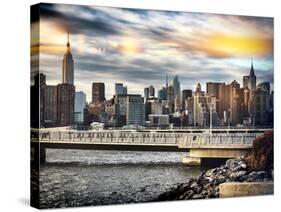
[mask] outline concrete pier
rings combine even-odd
[[[182,162],[186,165],[193,166],[198,165],[196,166],[200,166],[203,162],[209,164],[215,164],[220,165],[220,163],[222,163],[227,159],[235,158],[243,156],[251,150],[251,147],[247,146],[239,145],[241,146],[232,146],[227,145],[223,146],[218,146],[216,147],[212,146],[194,147],[196,148],[190,147],[189,154],[189,156],[186,156],[182,158]]]
[[[186,156],[182,158],[182,163],[189,166],[200,166],[201,164],[201,158],[195,157]]]
[[[273,182],[232,182],[228,183],[224,183],[219,185],[220,198],[221,197],[223,198],[228,197],[236,197],[247,196],[266,195],[272,195],[274,192],[274,187]]]

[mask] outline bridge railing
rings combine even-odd
[[[33,132],[38,134],[39,140],[40,142],[61,143],[73,143],[114,144],[127,144],[150,145],[172,145],[177,146],[181,148],[196,147],[206,146],[245,145],[252,145],[253,140],[262,133],[247,133],[249,132],[241,133],[212,133],[212,137],[207,133],[179,133],[171,132],[173,133],[163,132],[135,132],[113,131],[86,131],[64,130],[60,130],[56,131],[52,130],[38,130]]]

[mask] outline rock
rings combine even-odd
[[[208,191],[207,198],[216,198],[216,192],[212,191],[211,191],[209,193]]]
[[[215,194],[215,198],[218,198],[219,196],[219,192],[216,192]]]
[[[269,178],[270,177],[268,173],[264,171],[258,171],[257,174],[260,178],[264,179],[265,178]]]
[[[234,181],[237,181],[248,172],[244,171],[238,171],[236,172],[232,172],[234,173],[230,174],[230,179]]]
[[[225,182],[226,181],[226,177],[222,175],[221,175],[217,177],[216,181],[220,184]]]
[[[247,165],[243,163],[236,166],[236,167],[232,169],[234,172],[238,171],[245,170],[247,166],[245,166]]]
[[[254,171],[250,173],[249,173],[247,182],[248,181],[249,182],[253,182],[258,181],[256,182],[261,181],[262,181],[262,180],[261,176],[256,172]]]
[[[198,194],[202,192],[202,187],[200,186],[195,187],[193,190],[196,191],[194,192]]]
[[[248,180],[249,176],[247,175],[243,175],[245,176],[240,177],[239,182],[244,182]]]
[[[198,186],[197,182],[195,182],[191,184],[190,188],[192,188],[192,189],[196,187],[198,187]]]
[[[203,199],[205,197],[201,194],[196,194],[192,196],[192,199]]]
[[[208,170],[205,174],[206,177],[210,177],[214,175],[217,171],[219,169],[215,168],[214,169]]]
[[[233,169],[234,168],[239,164],[240,160],[238,159],[231,159],[227,160],[225,166],[226,164],[226,167],[230,168],[228,169]]]
[[[194,195],[194,191],[192,190],[188,190],[190,191],[187,191],[184,193],[185,199],[189,199]]]

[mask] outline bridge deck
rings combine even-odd
[[[109,149],[124,150],[165,151],[186,151],[190,149],[248,149],[252,147],[253,140],[263,132],[250,132],[246,131],[242,133],[241,132],[231,133],[230,132],[224,133],[220,132],[211,134],[207,133],[160,132],[152,132],[108,131],[85,131],[63,130],[51,130],[43,129],[45,130],[33,131],[33,136],[32,143],[40,143],[40,146],[47,148],[63,148],[94,149]]]

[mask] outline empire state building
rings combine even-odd
[[[69,33],[68,32],[67,41],[67,49],[65,54],[64,54],[62,70],[62,83],[66,83],[69,84],[74,85],[74,64],[72,55],[70,49],[69,37]]]

